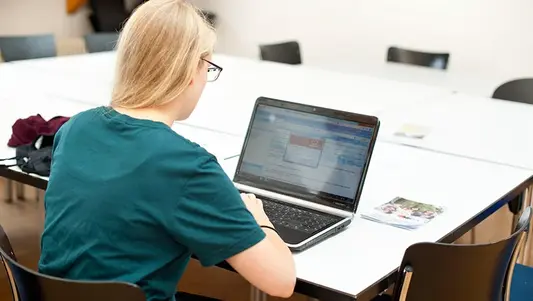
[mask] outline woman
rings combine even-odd
[[[191,5],[179,0],[151,0],[140,6],[126,23],[118,43],[116,76],[111,106],[92,109],[76,115],[60,129],[55,138],[51,174],[45,198],[46,217],[39,268],[42,273],[75,280],[114,280],[135,283],[145,291],[148,300],[174,300],[175,289],[193,253],[204,266],[212,266],[225,260],[254,286],[270,295],[287,297],[292,294],[296,278],[292,255],[273,228],[262,208],[261,202],[252,195],[240,195],[213,156],[196,144],[187,140],[170,129],[174,121],[186,119],[194,109],[208,80],[215,80],[221,70],[210,61],[215,41],[214,32]],[[190,300],[177,294],[177,300]]]

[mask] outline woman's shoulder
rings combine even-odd
[[[182,157],[197,158],[207,160],[214,158],[215,157],[197,143],[190,140],[181,135],[170,128],[169,128],[164,131],[159,131],[156,133],[154,133],[154,142],[163,150],[168,153]]]
[[[161,123],[135,120],[121,116],[105,107],[97,107],[79,113],[71,118],[67,126],[69,134],[69,140],[78,140],[78,144],[89,143],[100,145],[113,145],[114,150],[122,147],[122,151],[132,152],[151,162],[156,161],[173,166],[177,163],[181,166],[185,162],[196,164],[211,160],[215,157],[198,144],[186,138],[171,128]]]
[[[66,132],[68,133],[72,127],[77,127],[81,124],[85,124],[85,121],[90,121],[89,119],[94,118],[90,116],[96,116],[96,113],[102,108],[98,107],[95,107],[97,108],[91,108],[77,113],[69,117],[67,121],[59,127],[58,132],[56,135]],[[67,133],[63,134],[64,135]]]
[[[158,175],[162,172],[174,179],[183,178],[189,179],[206,173],[206,170],[212,172],[215,170],[222,173],[222,169],[219,166],[218,162],[214,156],[198,144],[187,139],[170,129],[167,131],[161,131],[154,133],[152,143],[153,152],[151,153],[150,164],[151,168],[157,171]]]
[[[77,125],[82,124],[86,122],[90,122],[95,120],[94,119],[104,112],[105,107],[101,106],[97,107],[86,109],[75,114],[68,118],[70,119],[65,123],[65,128],[73,126],[74,124]]]

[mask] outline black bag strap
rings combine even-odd
[[[15,164],[0,164],[0,167],[3,168],[8,168],[12,167],[17,166],[16,162]],[[13,160],[17,160],[20,158],[15,156],[15,157],[0,159],[0,162]]]
[[[15,157],[8,158],[0,159],[0,162],[5,161],[13,160],[17,160],[19,158],[15,156]]]
[[[11,165],[7,164],[9,165],[4,164],[0,164],[0,168],[8,168],[17,166],[17,164],[9,164]]]

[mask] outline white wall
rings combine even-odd
[[[92,31],[92,27],[88,19],[91,11],[85,6],[75,13],[70,15],[66,13],[66,0],[0,0],[0,35],[14,35],[52,33],[59,37],[80,37]],[[142,0],[124,0],[125,6],[127,10],[133,10]]]
[[[70,15],[66,13],[66,0],[0,0],[0,35],[15,35],[52,33],[59,37],[79,37],[91,31],[92,29],[88,20],[88,9],[84,8],[74,14]]]
[[[387,46],[396,45],[432,51],[447,51],[451,52],[450,72],[457,72],[483,75],[494,73],[512,76],[533,75],[533,42],[531,31],[533,27],[533,1],[528,0],[326,0],[190,0],[201,7],[213,10],[219,15],[219,41],[218,48],[220,52],[250,57],[258,57],[257,44],[275,42],[295,38],[301,43],[305,64],[326,67],[339,64],[354,65],[383,63]],[[60,37],[77,37],[91,31],[87,16],[89,10],[83,9],[72,15],[66,15],[65,0],[0,0],[0,35],[17,34],[53,33]]]
[[[533,1],[527,0],[301,0],[195,0],[196,5],[215,11],[219,16],[219,52],[250,57],[258,57],[257,44],[275,42],[295,38],[301,43],[304,63],[324,67],[342,62],[347,65],[368,64],[383,64],[387,47],[393,45],[430,51],[446,51],[452,54],[448,71],[484,75],[492,73],[514,76],[533,75],[533,40],[531,32],[533,28]]]

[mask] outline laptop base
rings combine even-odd
[[[281,227],[280,229],[276,228],[280,234],[280,236],[286,243],[289,248],[292,252],[297,253],[305,250],[319,243],[324,240],[337,234],[345,230],[352,220],[347,218],[325,230],[319,233],[310,235],[306,233],[302,233],[305,235],[294,235],[294,232],[298,232],[298,231]]]

